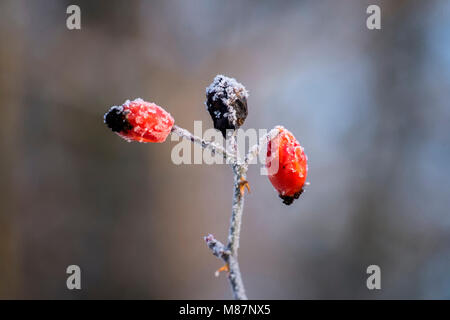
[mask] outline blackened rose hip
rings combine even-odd
[[[174,119],[167,111],[153,103],[149,103],[139,98],[132,101],[126,101],[122,106],[113,106],[104,116],[104,122],[109,128],[127,141],[149,142],[158,143],[164,142],[170,133],[174,123]]]
[[[205,104],[214,124],[214,128],[220,131],[225,138],[226,136],[226,129],[235,130],[242,126],[248,114],[247,103],[248,93],[243,85],[237,82],[234,78],[230,78],[222,75],[217,75],[211,84],[206,89],[206,100]]]

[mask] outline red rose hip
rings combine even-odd
[[[104,119],[105,124],[114,132],[128,141],[148,142],[159,143],[164,142],[170,133],[174,123],[174,119],[167,111],[153,103],[149,103],[139,98],[132,101],[127,101],[121,106],[114,106],[105,114]]]
[[[268,142],[267,150],[266,167],[268,170],[268,177],[273,186],[279,193],[280,198],[283,199],[284,204],[289,205],[300,196],[303,191],[307,176],[308,168],[307,161],[307,157],[302,148],[291,132],[281,126],[276,128],[280,131],[276,137]]]

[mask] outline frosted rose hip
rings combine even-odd
[[[141,99],[136,99],[133,101],[127,101],[121,106],[114,106],[105,114],[104,119],[105,124],[114,132],[128,141],[149,142],[154,142],[159,143],[164,142],[170,133],[174,123],[174,119],[167,111],[155,104],[147,102]]]
[[[236,81],[236,79],[227,77],[223,75],[217,75],[212,82],[206,89],[206,105],[214,124],[214,128],[222,132],[222,136],[226,137],[226,130],[235,130],[242,126],[248,114],[247,101],[248,93],[244,86]]]
[[[268,170],[268,177],[273,186],[279,193],[280,198],[283,199],[283,203],[289,205],[302,194],[308,172],[307,157],[299,143],[290,131],[280,126],[276,128],[280,131],[277,137],[268,142],[266,166]]]

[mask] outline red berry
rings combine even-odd
[[[279,192],[279,196],[283,199],[283,203],[290,205],[294,200],[298,198],[303,191],[308,172],[307,157],[302,148],[291,132],[282,127],[276,127],[280,132],[277,137],[268,142],[267,151],[266,167],[268,170],[268,177],[275,189]]]
[[[114,106],[104,115],[104,121],[107,125],[110,128],[120,136],[128,141],[149,142],[155,142],[159,143],[164,142],[170,133],[174,123],[174,119],[167,111],[153,103],[147,102],[141,99],[136,99],[133,101],[127,101],[121,106]]]

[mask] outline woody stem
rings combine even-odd
[[[208,246],[213,252],[213,254],[222,259],[228,266],[228,277],[234,298],[238,300],[247,300],[238,261],[238,254],[239,242],[242,219],[244,202],[243,181],[245,181],[247,169],[246,163],[241,163],[238,159],[238,151],[235,133],[230,136],[227,142],[231,150],[228,150],[212,142],[204,140],[194,135],[187,130],[174,125],[171,132],[185,139],[202,146],[202,148],[211,150],[213,154],[217,153],[222,155],[232,167],[234,175],[234,185],[232,211],[227,246],[216,240],[211,234],[204,238]]]
[[[230,254],[228,258],[229,270],[228,278],[233,292],[234,298],[238,300],[247,300],[247,298],[240,271],[238,260],[238,252],[242,219],[244,204],[244,194],[242,185],[242,181],[245,180],[246,175],[246,171],[244,167],[240,165],[236,165],[234,169],[234,189],[232,211],[228,240],[227,249],[229,250]]]
[[[226,160],[230,163],[234,163],[237,161],[235,155],[231,153],[221,146],[217,144],[203,139],[199,137],[194,135],[187,130],[176,125],[174,125],[171,130],[172,134],[174,134],[178,136],[194,143],[199,144],[202,148],[210,150],[213,154],[220,154]]]
[[[240,233],[243,212],[244,200],[244,196],[242,183],[245,181],[246,169],[244,166],[237,164],[233,166],[234,176],[234,185],[233,202],[231,219],[227,246],[226,246],[214,238],[211,234],[205,237],[206,245],[212,250],[213,254],[224,261],[228,267],[228,278],[234,298],[237,300],[247,300],[238,261],[238,253]]]

